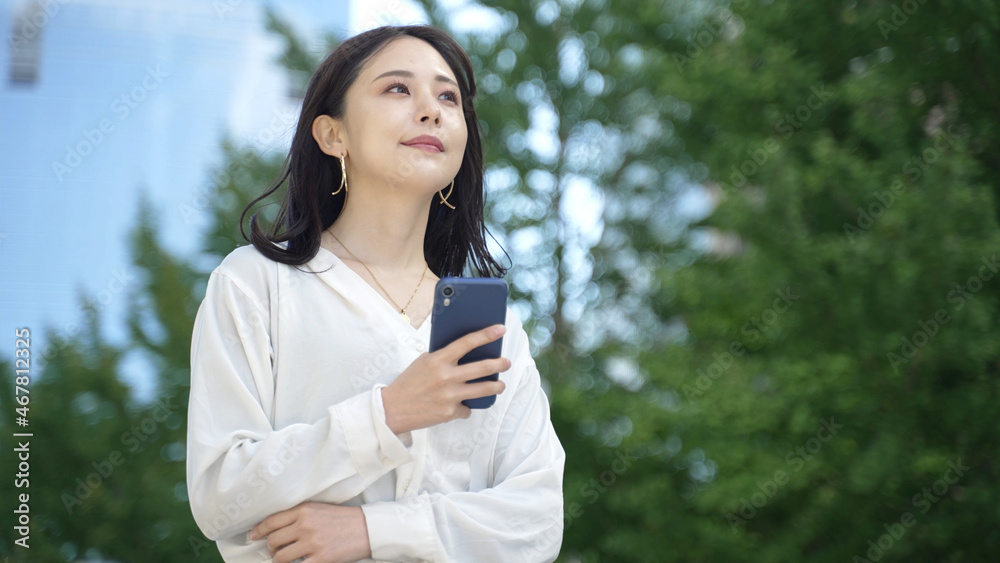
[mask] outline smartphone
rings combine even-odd
[[[506,317],[508,288],[504,280],[497,278],[444,277],[437,282],[431,320],[430,351],[435,351],[445,347],[455,340],[468,334],[496,324],[505,324]],[[500,358],[503,337],[472,350],[457,361],[460,365],[485,359]],[[462,401],[468,408],[487,408],[495,404],[496,394]],[[497,373],[472,380],[467,383],[489,380],[497,381],[500,374]]]

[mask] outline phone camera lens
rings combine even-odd
[[[442,291],[442,294],[446,297],[450,297],[454,294],[454,290],[453,287],[449,286],[445,286]]]

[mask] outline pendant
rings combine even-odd
[[[410,322],[410,320],[408,316],[403,312],[401,310],[400,314],[403,319],[408,323]]]

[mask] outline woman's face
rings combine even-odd
[[[368,62],[347,92],[344,115],[340,125],[340,135],[347,158],[349,187],[360,184],[385,185],[392,189],[405,185],[410,192],[415,186],[423,198],[449,185],[457,174],[464,157],[468,133],[456,77],[442,56],[428,42],[412,37],[403,37],[394,40]],[[425,145],[412,146],[407,143],[422,135],[437,137],[444,150],[438,150]]]

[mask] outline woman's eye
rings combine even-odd
[[[391,85],[387,88],[386,92],[403,93],[408,93],[407,86],[401,83],[396,83]],[[459,96],[456,92],[449,90],[440,95],[455,103],[459,103]]]

